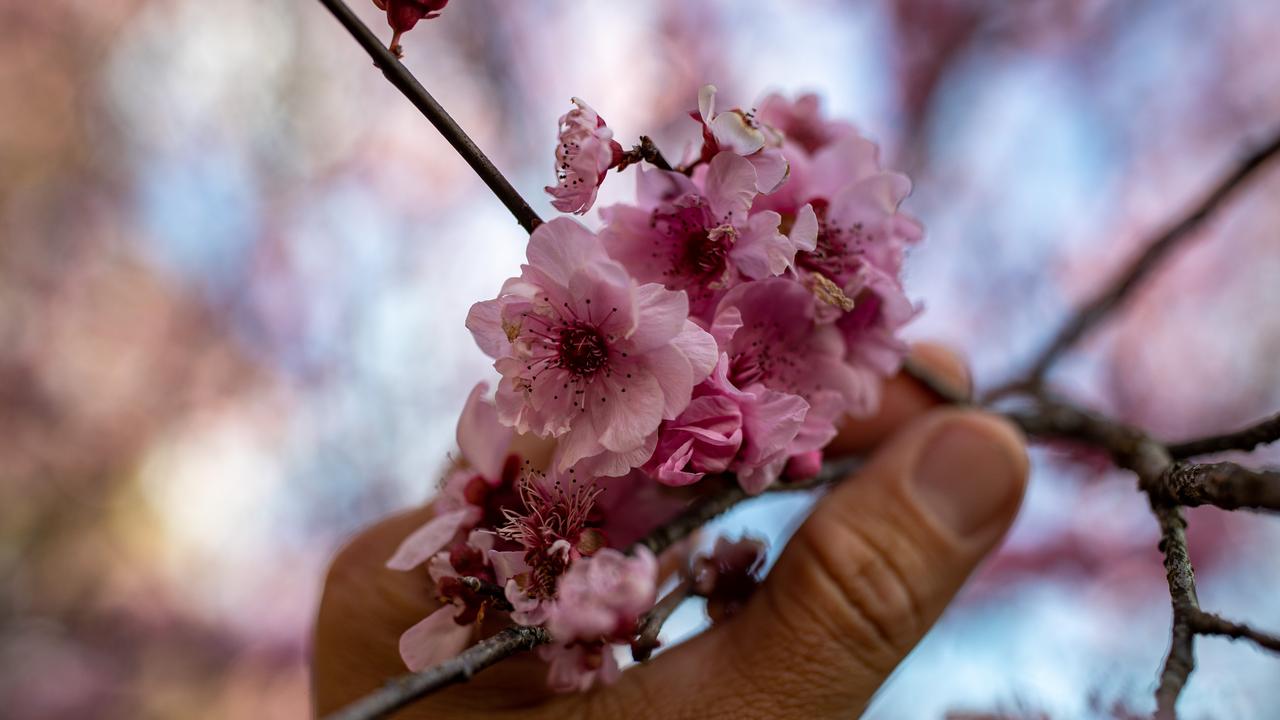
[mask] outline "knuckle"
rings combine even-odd
[[[804,540],[810,549],[811,562],[807,564],[805,584],[812,585],[816,596],[826,600],[808,604],[852,653],[872,669],[889,672],[924,630],[916,589],[902,569],[904,557],[914,551],[892,533],[849,523],[818,522],[810,525]]]

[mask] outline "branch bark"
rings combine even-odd
[[[389,82],[414,104],[507,208],[525,231],[531,233],[543,221],[491,161],[415,77],[352,11],[343,0],[319,0],[370,56]]]
[[[1212,464],[1175,463],[1151,491],[1165,502],[1191,507],[1209,505],[1228,510],[1243,508],[1280,511],[1280,471],[1248,469],[1234,463],[1225,462]]]
[[[1243,624],[1231,621],[1211,613],[1201,611],[1193,617],[1191,625],[1197,634],[1227,637],[1231,639],[1247,639],[1262,648],[1275,652],[1280,653],[1280,636],[1261,632]]]
[[[1234,432],[1217,435],[1170,445],[1169,450],[1173,459],[1184,459],[1196,456],[1235,450],[1240,451],[1250,451],[1261,445],[1280,441],[1280,412],[1255,424]]]
[[[701,497],[671,521],[656,529],[635,544],[646,547],[656,555],[667,549],[710,521],[739,503],[752,497],[729,476],[722,476],[719,481],[723,487],[718,491]],[[857,458],[842,458],[825,463],[819,475],[808,481],[797,483],[779,483],[768,488],[767,493],[802,491],[839,481],[853,472],[862,462]]]
[[[665,596],[647,613],[640,620],[636,639],[631,646],[633,659],[638,662],[647,661],[651,656],[653,651],[661,645],[658,639],[661,629],[674,611],[686,600],[693,597],[693,586],[691,580],[683,579],[672,591]]]

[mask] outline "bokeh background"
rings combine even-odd
[[[492,372],[462,325],[469,303],[491,295],[522,259],[524,235],[477,179],[317,3],[298,0],[3,0],[0,20],[0,714],[14,718],[289,718],[308,714],[308,636],[327,560],[356,528],[432,494],[467,390]],[[406,37],[406,62],[545,216],[556,118],[575,94],[594,105],[625,142],[649,132],[674,156],[696,135],[688,111],[702,82],[715,82],[726,100],[748,105],[769,90],[810,91],[882,142],[886,159],[917,180],[908,207],[930,230],[909,263],[908,288],[928,309],[909,334],[945,341],[969,353],[980,384],[989,386],[1013,373],[1063,316],[1254,143],[1280,124],[1280,4],[1245,0],[921,0],[846,2],[460,0]],[[1064,447],[1037,450],[1034,486],[1014,534],[875,701],[872,718],[928,718],[974,711],[1071,718],[1149,711],[1156,670],[1167,648],[1168,603],[1153,522],[1130,478]],[[1172,439],[1226,429],[1280,408],[1280,172],[1268,170],[1054,378],[1078,397]],[[1280,523],[1208,510],[1192,512],[1192,550],[1206,607],[1280,630]],[[1206,638],[1183,708],[1191,718],[1269,718],[1280,705],[1280,663],[1246,646]],[[804,500],[764,500],[722,523],[785,536]],[[630,197],[630,179],[607,183],[601,204]],[[384,38],[390,33],[370,1],[352,2]],[[672,623],[676,635],[696,629],[697,607]]]

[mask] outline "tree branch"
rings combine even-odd
[[[343,0],[319,0],[370,56],[386,78],[410,100],[463,158],[511,213],[522,228],[531,233],[542,221],[537,214],[489,159],[435,99],[427,91],[416,78],[350,9]]]
[[[752,497],[730,476],[720,476],[721,489],[700,498],[669,522],[659,527],[637,542],[636,546],[645,546],[656,555],[664,551],[713,519],[743,501]],[[857,458],[842,458],[824,463],[819,475],[808,481],[797,483],[778,483],[768,488],[765,493],[787,492],[806,490],[839,481],[853,472],[862,462]]]
[[[1200,611],[1191,618],[1191,626],[1197,634],[1221,636],[1233,639],[1248,639],[1260,647],[1280,654],[1280,636],[1260,632],[1246,625],[1231,621],[1211,613]]]
[[[1126,301],[1132,293],[1170,254],[1186,240],[1269,160],[1280,153],[1280,133],[1248,155],[1211,190],[1193,210],[1148,242],[1140,255],[1121,273],[1098,294],[1081,307],[1032,361],[1024,379],[1004,385],[988,394],[991,399],[1016,391],[1040,386],[1049,369],[1060,357]]]
[[[1160,675],[1155,695],[1157,705],[1156,719],[1169,720],[1176,717],[1176,703],[1195,665],[1194,646],[1195,633],[1191,626],[1191,620],[1199,610],[1194,573],[1190,560],[1185,533],[1186,521],[1180,508],[1157,505],[1153,499],[1152,509],[1161,527],[1160,549],[1164,556],[1164,565],[1171,598],[1172,622],[1170,648]]]
[[[639,143],[630,150],[622,154],[622,159],[616,167],[618,171],[622,171],[631,165],[643,161],[648,162],[661,170],[672,171],[673,169],[653,140],[649,136],[643,135],[639,137]]]
[[[688,579],[683,579],[676,587],[659,601],[639,620],[637,637],[631,645],[633,659],[638,662],[649,660],[653,651],[661,645],[658,639],[661,629],[674,611],[686,600],[694,596],[692,582]]]
[[[451,685],[468,680],[475,674],[506,658],[526,651],[550,641],[548,633],[541,627],[512,626],[474,645],[455,657],[441,664],[416,673],[407,674],[392,680],[377,691],[328,716],[326,720],[365,720],[384,717],[422,697]]]
[[[1234,432],[1169,445],[1170,455],[1175,459],[1185,459],[1191,457],[1234,450],[1243,451],[1250,451],[1260,445],[1280,441],[1280,412],[1255,424]]]
[[[1228,510],[1243,508],[1280,511],[1280,471],[1268,470],[1252,470],[1233,463],[1224,462],[1212,464],[1175,463],[1152,489],[1156,496],[1168,503],[1192,507],[1204,505],[1211,505]]]
[[[504,611],[510,611],[514,609],[507,597],[504,588],[496,584],[490,583],[473,576],[460,576],[458,579],[461,584],[476,593],[492,601],[495,607]]]

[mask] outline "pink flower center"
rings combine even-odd
[[[862,225],[858,223],[849,228],[842,228],[830,224],[825,220],[826,202],[813,202],[819,217],[819,229],[815,249],[810,252],[799,252],[796,256],[796,266],[812,272],[819,273],[840,284],[854,273],[862,264],[861,255],[867,240]]]
[[[596,327],[582,321],[575,321],[560,329],[558,359],[560,367],[579,377],[590,377],[608,364],[608,348],[604,338]]]
[[[700,230],[687,236],[680,264],[686,275],[713,280],[721,278],[726,269],[729,246],[727,233],[717,233],[706,230]]]
[[[709,285],[723,278],[728,266],[728,253],[732,244],[733,234],[731,230],[721,230],[704,202],[696,199],[693,204],[677,205],[668,212],[655,212],[651,221],[652,226],[672,240],[672,266],[666,274],[680,287],[688,284]]]

